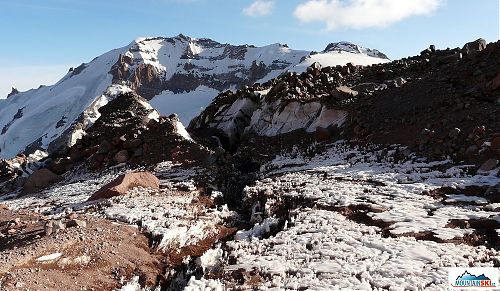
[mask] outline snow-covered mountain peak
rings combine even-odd
[[[181,34],[173,37],[139,37],[124,47],[112,50],[71,70],[54,85],[42,87],[24,92],[16,92],[8,99],[0,101],[0,158],[11,158],[20,152],[40,149],[52,151],[61,145],[74,142],[74,134],[88,128],[99,115],[97,110],[118,94],[133,91],[150,101],[151,105],[163,115],[177,113],[181,121],[186,125],[222,91],[234,90],[257,83],[264,83],[287,71],[304,72],[311,62],[320,62],[323,66],[344,65],[350,62],[359,65],[368,65],[388,60],[368,54],[338,53],[327,52],[313,55],[310,51],[292,49],[286,45],[277,43],[261,47],[246,44],[242,45],[223,44],[208,38],[194,38]]]
[[[368,55],[369,56],[389,60],[389,59],[386,55],[375,49],[371,49],[365,48],[347,41],[343,41],[339,42],[331,43],[321,52],[325,53],[334,52],[346,52],[360,54]]]

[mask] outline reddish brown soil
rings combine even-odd
[[[0,290],[78,290],[113,290],[121,286],[123,281],[127,281],[132,277],[136,275],[140,276],[140,282],[152,286],[156,285],[162,268],[161,260],[163,255],[154,253],[148,246],[148,239],[143,235],[136,228],[88,216],[82,216],[78,218],[87,222],[87,228],[69,228],[49,236],[44,235],[44,218],[36,214],[24,212],[14,212],[0,208],[0,231],[2,235],[0,239]],[[37,258],[54,253],[63,253],[58,260],[44,263],[38,262]],[[16,218],[20,219],[17,224],[12,223]]]

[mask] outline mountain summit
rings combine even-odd
[[[364,54],[372,57],[384,59],[389,60],[389,58],[384,54],[377,50],[373,49],[364,48],[352,43],[343,41],[343,42],[330,43],[322,52],[324,53],[333,52],[346,52],[360,54]]]
[[[294,50],[285,45],[276,44],[260,47],[249,45],[239,45],[223,44],[207,38],[193,38],[181,34],[173,37],[138,38],[125,47],[115,49],[95,58],[90,62],[71,69],[56,85],[42,87],[24,92],[13,91],[6,100],[0,100],[0,158],[10,158],[21,152],[31,153],[38,149],[51,152],[64,145],[73,144],[100,115],[98,109],[121,93],[136,92],[148,100],[154,108],[164,115],[176,113],[185,125],[201,111],[216,96],[222,91],[233,90],[272,79],[287,71],[305,71],[311,62],[319,62],[328,65],[344,65],[349,62],[361,65],[388,62],[385,58],[370,56],[362,52],[370,50],[361,49],[361,54],[341,53],[326,53],[314,54],[308,51]]]

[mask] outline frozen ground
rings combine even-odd
[[[167,252],[172,249],[192,245],[209,237],[217,236],[220,225],[236,214],[223,205],[215,209],[208,207],[195,186],[193,179],[200,169],[182,169],[168,161],[157,165],[153,172],[160,180],[161,189],[135,188],[129,191],[126,195],[112,198],[106,201],[86,202],[89,197],[103,186],[122,174],[130,170],[123,166],[110,169],[104,173],[94,174],[76,171],[66,175],[64,181],[44,191],[27,196],[17,198],[15,194],[2,198],[0,202],[6,204],[11,210],[30,210],[55,218],[63,217],[74,212],[91,212],[98,216],[139,226],[144,232],[158,239],[157,249]]]
[[[258,239],[254,237],[249,240],[246,232],[236,234],[236,240],[227,244],[226,256],[232,258],[224,267],[224,285],[267,290],[386,290],[446,290],[448,267],[485,266],[499,266],[500,254],[497,249],[486,247],[487,241],[478,241],[472,246],[469,239],[475,235],[475,228],[452,228],[448,222],[455,220],[472,222],[480,219],[491,222],[499,220],[498,206],[483,198],[472,201],[459,195],[441,199],[432,197],[425,192],[445,186],[461,189],[472,185],[487,186],[499,183],[500,179],[496,177],[497,170],[481,175],[472,176],[466,174],[467,167],[451,167],[447,161],[428,163],[414,159],[403,163],[393,163],[392,150],[382,159],[382,152],[363,152],[340,143],[330,147],[327,153],[309,159],[298,156],[292,157],[279,157],[265,167],[269,173],[255,185],[245,189],[246,201],[260,201],[265,204],[263,224],[268,223],[269,217],[279,217],[284,211],[290,214],[281,232],[271,233],[269,238]],[[447,203],[450,198],[463,203]],[[234,274],[244,274],[239,277]]]
[[[395,146],[387,150],[353,148],[341,142],[327,147],[326,152],[307,159],[297,150],[285,156],[280,156],[261,168],[261,178],[253,185],[246,187],[243,194],[244,204],[251,207],[260,203],[262,210],[255,210],[251,221],[258,222],[252,228],[238,231],[233,240],[219,244],[199,257],[183,258],[184,262],[195,262],[202,271],[202,277],[191,277],[185,286],[185,290],[229,290],[234,288],[268,290],[418,290],[446,290],[448,267],[481,266],[498,266],[500,262],[498,247],[499,204],[477,191],[472,195],[467,189],[474,185],[477,189],[485,189],[500,182],[497,176],[498,169],[478,175],[470,175],[468,166],[454,166],[448,161],[428,162],[409,154],[405,149]],[[29,209],[55,217],[81,211],[139,226],[144,231],[157,239],[157,249],[166,253],[201,244],[209,238],[217,236],[218,228],[241,218],[223,205],[209,206],[194,182],[194,178],[205,170],[195,168],[185,169],[165,161],[151,170],[161,181],[161,190],[135,188],[125,195],[97,203],[84,202],[100,187],[130,169],[120,165],[101,174],[83,174],[77,171],[67,175],[66,180],[40,193],[19,198],[11,196],[0,202],[14,209]],[[133,277],[123,290],[141,290]],[[435,194],[443,187],[457,189],[452,193]],[[395,158],[405,152],[404,161],[397,162]]]

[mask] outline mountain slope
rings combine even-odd
[[[220,94],[192,123],[188,134],[175,114],[163,118],[144,99],[133,92],[112,96],[116,92],[127,88],[116,85],[109,91],[110,102],[98,109],[100,116],[73,147],[53,155],[35,172],[25,157],[0,162],[0,284],[7,291],[21,288],[40,290],[49,285],[51,289],[148,290],[390,290],[445,290],[448,285],[447,269],[458,266],[479,267],[498,267],[500,255],[500,79],[500,42],[487,44],[482,39],[465,45],[466,49],[424,50],[420,55],[370,67],[344,66],[323,68],[316,63],[301,74],[287,73],[267,82]],[[76,282],[72,271],[77,269],[80,274]]]
[[[17,94],[2,102],[0,108],[0,157],[11,157],[32,144],[36,147],[47,148],[51,142],[68,130],[72,128],[73,122],[82,117],[84,111],[88,111],[87,118],[81,121],[85,123],[91,122],[98,117],[97,111],[92,109],[100,106],[91,106],[94,102],[104,98],[103,94],[111,84],[112,78],[107,69],[112,63],[116,62],[117,56],[124,49],[120,49],[103,55],[95,59],[90,63],[70,72],[54,85]],[[98,101],[93,105],[98,105]]]
[[[0,100],[0,158],[10,158],[21,152],[29,153],[39,149],[53,151],[64,145],[71,144],[99,117],[98,109],[114,98],[117,94],[134,91],[149,100],[154,107],[164,115],[178,113],[180,120],[186,124],[208,105],[212,99],[222,91],[235,89],[269,80],[289,70],[304,71],[311,62],[318,61],[331,65],[343,64],[350,62],[364,65],[388,61],[384,54],[379,57],[368,56],[366,48],[355,52],[342,51],[333,53],[326,50],[322,53],[314,55],[310,52],[290,49],[286,45],[276,44],[260,47],[245,45],[237,46],[219,43],[209,39],[195,39],[182,35],[171,38],[141,38],[122,48],[113,50],[89,62],[69,71],[57,84],[11,95],[7,100]]]
[[[424,51],[421,55],[388,63],[358,68],[352,65],[322,68],[316,64],[302,74],[288,73],[268,82],[233,92],[226,92],[216,97],[213,103],[189,124],[189,132],[201,136],[217,136],[225,146],[232,149],[255,136],[264,137],[278,137],[276,141],[281,142],[286,134],[297,135],[291,141],[300,139],[300,134],[313,134],[319,139],[349,139],[378,144],[402,144],[419,153],[437,159],[451,158],[481,164],[491,159],[495,167],[498,159],[498,105],[500,93],[500,72],[495,64],[499,54],[498,44],[492,44],[487,47],[476,45],[477,49],[466,53],[459,49]]]

